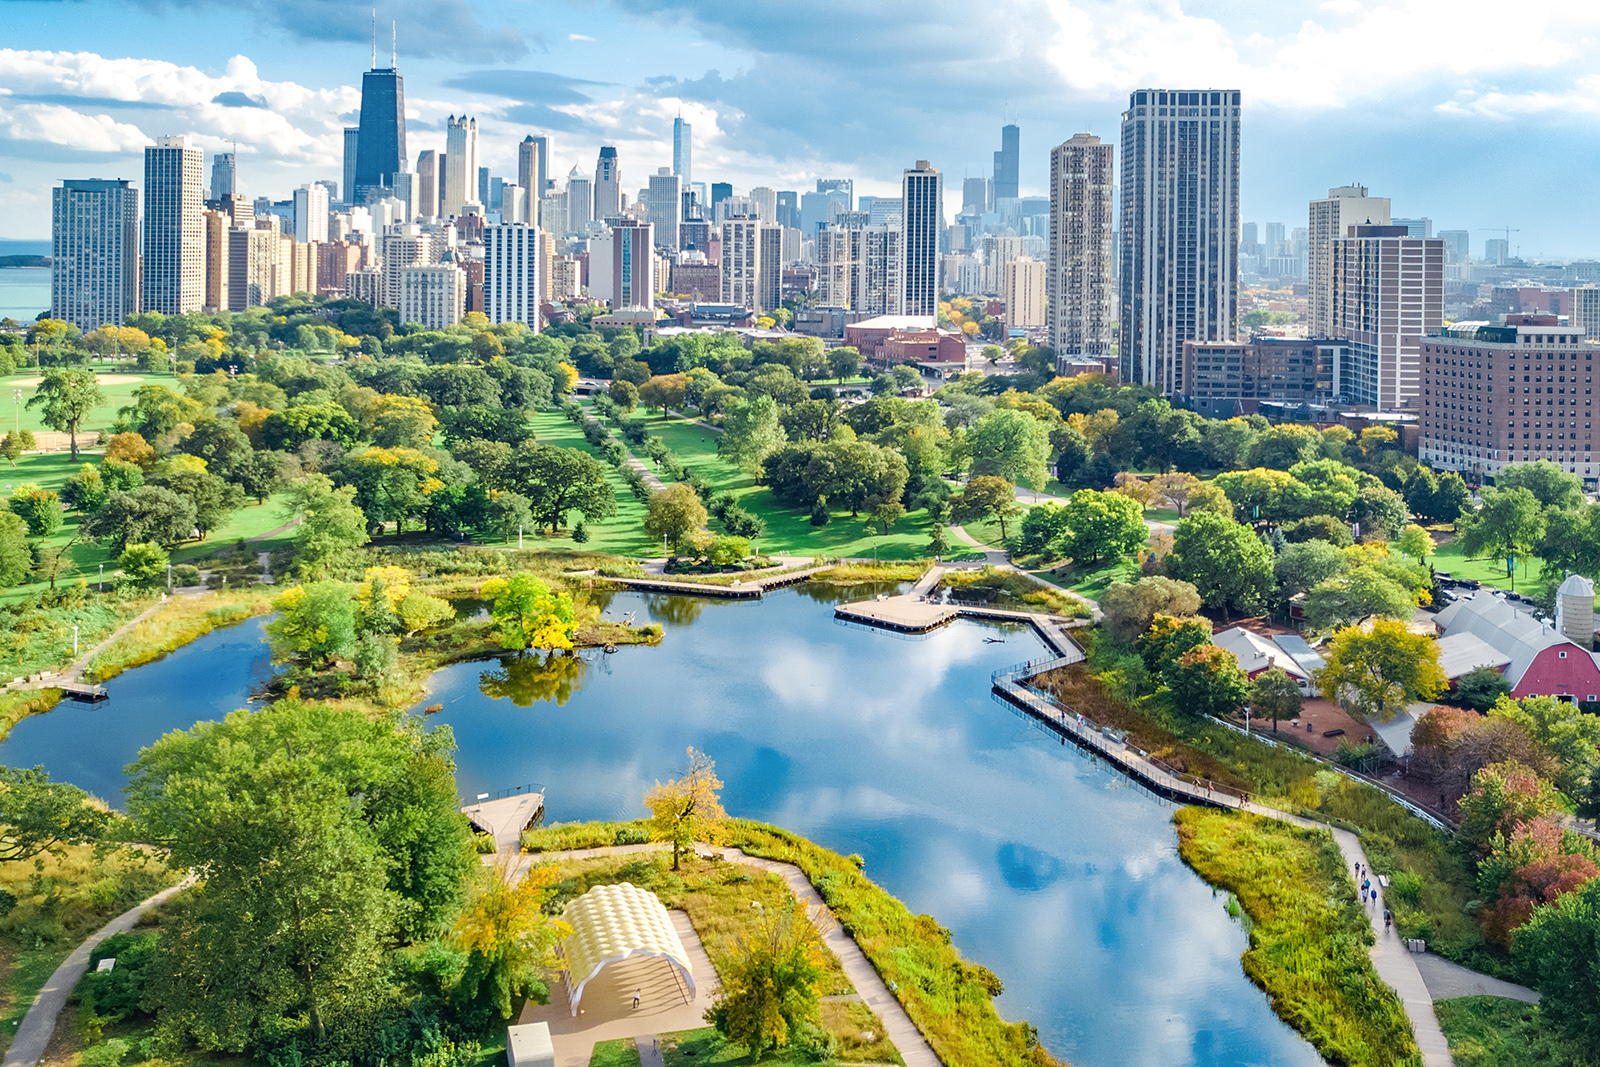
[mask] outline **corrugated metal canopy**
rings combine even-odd
[[[563,916],[574,931],[561,945],[572,993],[570,1009],[576,1016],[585,986],[607,965],[635,956],[655,956],[665,959],[683,975],[691,998],[696,988],[689,957],[666,909],[656,895],[628,883],[598,886],[568,904]]]

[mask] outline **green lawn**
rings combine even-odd
[[[147,374],[139,371],[133,363],[93,363],[92,368],[102,375],[122,375],[140,378],[137,382],[100,386],[108,402],[92,412],[78,432],[80,446],[86,442],[92,444],[98,431],[109,428],[115,420],[118,407],[131,405],[134,391],[145,384],[163,384],[181,392],[179,380],[172,374]],[[0,411],[0,432],[8,431],[17,426],[37,432],[50,430],[41,420],[41,407],[27,408],[26,404],[36,393],[36,385],[18,385],[42,377],[40,368],[24,368],[16,374],[0,379],[0,399],[8,403],[11,411]],[[20,410],[15,396],[18,391],[22,393]]]
[[[728,1043],[713,1027],[660,1035],[665,1067],[743,1067],[757,1062],[742,1047]],[[788,1065],[811,1064],[819,1062],[804,1051],[793,1047],[786,1047],[770,1053],[758,1062],[781,1067]]]
[[[593,1049],[589,1067],[638,1067],[641,1061],[635,1040],[631,1038],[621,1038],[596,1042]]]
[[[1535,559],[1517,562],[1514,582],[1507,579],[1504,559],[1469,560],[1464,557],[1457,541],[1439,548],[1426,562],[1439,571],[1448,572],[1453,578],[1475,580],[1497,588],[1513,589],[1530,595],[1542,586],[1542,563]],[[1398,555],[1398,549],[1391,543],[1391,550]]]
[[[575,548],[624,556],[659,556],[660,546],[644,532],[645,505],[636,499],[618,472],[602,461],[617,500],[617,514],[598,523],[586,523],[591,540],[581,546],[572,542],[568,533],[553,537],[528,533],[525,537],[525,548]],[[543,444],[580,449],[594,456],[595,450],[589,447],[580,429],[557,411],[535,413],[531,421],[536,440]]]
[[[703,476],[717,492],[731,492],[743,507],[766,520],[768,531],[757,543],[762,553],[810,556],[820,555],[893,559],[919,559],[929,556],[928,545],[931,536],[926,513],[919,510],[900,520],[885,537],[874,523],[869,527],[864,517],[852,518],[848,511],[833,511],[828,526],[811,527],[808,513],[782,504],[766,488],[757,486],[751,476],[716,456],[716,435],[704,427],[678,420],[651,417],[646,424],[650,433],[660,436],[688,469]]]
[[[264,506],[249,502],[204,540],[184,542],[171,551],[173,563],[192,562],[238,540],[257,537],[284,524],[285,520],[278,505],[283,496],[270,496]],[[98,462],[98,457],[84,457],[76,464],[64,453],[28,454],[20,458],[16,467],[7,469],[5,487],[7,496],[16,485],[28,483],[59,491],[67,478],[85,462]],[[71,565],[63,570],[57,582],[74,580],[81,576],[93,583],[99,579],[101,563],[108,574],[114,570],[115,556],[107,547],[80,540],[66,551]],[[68,543],[79,534],[81,515],[69,511],[60,530],[43,541],[52,550]],[[48,582],[38,581],[9,589],[0,594],[0,603],[14,602],[30,594],[48,589]],[[261,543],[261,547],[269,550],[278,546],[279,541]]]
[[[1065,569],[1059,574],[1050,574],[1046,572],[1034,572],[1045,580],[1072,590],[1090,599],[1098,600],[1112,581],[1135,581],[1139,575],[1139,567],[1136,561],[1124,558],[1083,567],[1073,565]]]

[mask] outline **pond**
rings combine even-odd
[[[575,658],[534,656],[456,665],[437,673],[421,705],[444,705],[429,721],[455,731],[462,796],[536,783],[545,786],[550,821],[639,818],[645,789],[678,773],[692,744],[716,759],[729,812],[779,824],[843,853],[861,853],[868,874],[916,910],[937,917],[966,956],[993,969],[1005,983],[1001,1014],[1032,1021],[1049,1050],[1079,1067],[1264,1065],[1310,1067],[1322,1060],[1276,1016],[1239,967],[1247,938],[1216,895],[1178,860],[1170,808],[990,698],[990,672],[1043,654],[1032,632],[961,622],[916,641],[834,622],[830,605],[868,593],[808,585],[748,603],[628,593],[609,598],[607,616],[664,623],[664,643]],[[0,750],[0,763],[44,765],[110,799],[119,795],[122,766],[159,733],[241,706],[264,665],[257,620],[111,681],[111,703],[92,708],[68,705],[20,724]]]

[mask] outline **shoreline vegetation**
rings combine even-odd
[[[943,1062],[962,1067],[1025,1064],[1052,1067],[1063,1064],[1040,1045],[1036,1030],[1026,1022],[1006,1023],[992,1002],[1003,990],[1002,980],[986,968],[964,960],[945,929],[930,915],[913,915],[904,904],[861,873],[860,856],[845,857],[781,828],[750,820],[729,819],[725,843],[755,857],[794,864],[803,871],[846,932],[856,942]],[[535,854],[645,842],[650,838],[646,820],[560,824],[524,833],[522,851]]]
[[[1373,940],[1369,920],[1357,901],[1337,846],[1326,830],[1307,830],[1261,816],[1188,807],[1174,813],[1181,859],[1207,883],[1232,894],[1247,915],[1250,946],[1241,959],[1246,975],[1266,993],[1275,1012],[1331,1063],[1356,1067],[1420,1067],[1422,1060],[1399,996],[1378,977],[1368,952]]]

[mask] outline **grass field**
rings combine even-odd
[[[283,496],[273,496],[262,506],[250,501],[204,540],[183,542],[171,550],[172,563],[191,562],[242,539],[256,538],[285,524],[286,520],[278,505]],[[98,457],[81,457],[77,465],[63,452],[24,455],[15,468],[4,468],[6,495],[17,485],[29,482],[58,492],[66,479],[85,462],[98,462]],[[58,583],[83,577],[91,583],[99,581],[100,565],[104,563],[107,576],[115,569],[115,556],[107,547],[80,540],[66,551],[71,563],[58,578]],[[81,515],[69,511],[60,530],[43,541],[52,550],[68,544],[80,533]],[[0,592],[0,604],[12,602],[48,588],[48,581],[37,581]],[[261,549],[271,550],[287,539],[287,533],[284,538],[260,544]]]
[[[1535,559],[1517,561],[1514,582],[1507,578],[1504,559],[1466,559],[1457,542],[1441,546],[1425,561],[1439,571],[1448,572],[1453,578],[1475,580],[1500,589],[1514,589],[1531,595],[1543,585],[1542,562]],[[1398,555],[1398,550],[1391,544],[1391,550]]]
[[[1436,1001],[1435,1010],[1457,1067],[1594,1067],[1600,1060],[1595,1050],[1585,1048],[1556,1031],[1541,1015],[1539,1006],[1499,997],[1473,996]]]
[[[625,556],[658,556],[660,547],[644,532],[645,504],[636,500],[619,473],[602,461],[617,499],[617,514],[601,522],[585,524],[591,539],[580,547],[565,534],[554,536],[527,534],[523,543],[529,548],[573,548]],[[557,411],[535,413],[531,421],[536,439],[539,443],[579,449],[594,456],[595,450],[589,447],[580,429]]]
[[[766,520],[768,531],[757,543],[762,553],[813,556],[819,555],[887,559],[917,559],[927,556],[931,533],[925,512],[917,511],[900,520],[885,537],[862,517],[852,518],[848,511],[833,511],[828,526],[812,527],[807,512],[785,506],[744,471],[722,461],[716,454],[716,434],[701,426],[679,420],[649,419],[648,431],[662,438],[687,469],[704,477],[718,492],[732,493],[743,507]]]
[[[169,374],[148,374],[138,371],[133,363],[101,363],[90,364],[99,374],[135,377],[140,381],[117,384],[101,384],[101,390],[108,402],[92,411],[78,431],[80,449],[86,442],[92,444],[98,431],[109,428],[115,420],[117,409],[131,404],[134,391],[145,384],[162,384],[176,390],[180,388],[177,376]],[[38,368],[24,368],[16,374],[0,379],[0,398],[8,402],[12,410],[8,412],[0,411],[0,432],[8,431],[17,426],[37,432],[51,430],[41,421],[41,407],[27,408],[26,404],[35,395],[36,385],[18,385],[39,378],[43,372]],[[20,409],[16,396],[20,390],[21,396]]]

